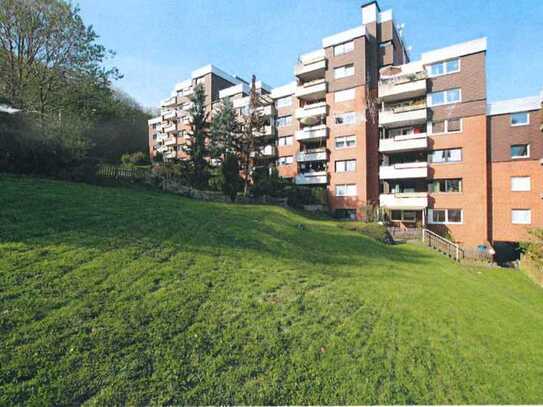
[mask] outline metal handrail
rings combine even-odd
[[[455,259],[456,261],[460,261],[464,256],[464,250],[457,244],[423,227],[422,232],[422,241],[428,246],[444,253]]]

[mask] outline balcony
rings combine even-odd
[[[299,162],[318,161],[327,160],[327,152],[325,148],[316,148],[318,149],[314,149],[303,151],[298,152],[296,156],[297,161]]]
[[[427,93],[427,84],[426,80],[427,76],[425,71],[415,72],[416,73],[401,74],[389,77],[380,80],[378,88],[379,95],[379,99],[384,102],[389,102],[423,96]]]
[[[295,67],[294,72],[295,76],[305,81],[321,78],[325,77],[326,65],[327,67],[324,49],[320,49],[310,53],[305,54],[300,57],[300,61]]]
[[[304,84],[296,87],[295,96],[303,100],[317,100],[325,98],[327,90],[327,84],[325,79],[319,79],[314,81],[308,82]]]
[[[167,146],[175,145],[177,144],[176,139],[176,137],[174,136],[172,137],[171,137],[167,139],[166,140],[164,144]]]
[[[168,107],[173,106],[175,105],[177,100],[176,96],[172,96],[172,97],[166,99],[161,102],[161,106],[164,107]]]
[[[171,125],[163,126],[163,131],[166,133],[171,133],[177,131],[177,126],[174,124]]]
[[[428,138],[426,133],[416,133],[412,134],[406,135],[401,135],[386,139],[380,139],[379,144],[379,152],[385,153],[386,152],[394,152],[415,150],[428,148]]]
[[[316,123],[321,116],[326,116],[327,112],[327,105],[325,101],[321,102],[308,104],[303,107],[296,109],[295,113],[295,117],[299,120],[304,124],[310,125]]]
[[[380,202],[380,206],[384,208],[396,210],[419,210],[424,209],[428,207],[428,194],[425,192],[406,192],[404,193],[399,193],[381,194],[379,198]]]
[[[386,180],[387,179],[397,179],[420,178],[427,178],[428,174],[428,162],[413,162],[411,163],[407,163],[395,164],[387,166],[381,166],[379,173],[380,179]]]
[[[302,130],[296,131],[295,136],[297,141],[314,141],[323,140],[328,137],[328,128],[324,125],[319,125],[317,126],[306,127]]]
[[[386,127],[393,127],[412,126],[426,123],[427,119],[426,101],[422,102],[417,102],[408,104],[404,104],[392,107],[379,112],[379,125]]]
[[[266,136],[270,136],[274,135],[274,127],[270,125],[265,125],[267,126],[264,126],[261,132],[257,132],[256,131],[255,136],[259,137]]]
[[[263,158],[272,158],[277,156],[277,149],[275,145],[267,145],[262,148],[261,148],[259,152],[259,156]],[[256,154],[253,150],[250,155],[250,156],[255,158]]]
[[[177,114],[175,110],[170,110],[170,111],[163,113],[162,119],[165,120],[174,120],[177,118]]]
[[[166,158],[169,159],[176,158],[177,154],[176,151],[169,151],[164,154],[165,159]]]
[[[273,114],[272,105],[266,105],[268,106],[263,106],[258,108],[257,111],[263,115],[266,116],[270,116]]]
[[[321,171],[317,172],[301,173],[295,177],[295,183],[298,185],[311,185],[326,184],[328,183],[328,179],[326,171]]]

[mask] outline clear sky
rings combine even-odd
[[[253,74],[273,87],[293,81],[293,68],[298,55],[319,48],[321,38],[361,24],[361,6],[366,0],[78,0],[85,23],[92,24],[99,35],[102,44],[117,52],[112,62],[125,76],[115,84],[134,97],[144,106],[157,107],[160,100],[168,96],[175,83],[188,78],[191,71],[201,66],[211,63],[231,74],[237,74],[247,79]],[[396,23],[405,23],[404,37],[406,44],[412,46],[411,58],[418,59],[423,52],[484,36],[488,37],[487,68],[488,101],[535,95],[543,88],[543,0],[383,0],[379,2],[382,11],[392,7]]]

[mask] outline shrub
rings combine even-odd
[[[388,232],[386,228],[383,224],[376,223],[354,222],[346,222],[339,225],[342,228],[347,230],[359,232],[375,240],[383,242],[389,242],[389,236]]]
[[[135,152],[133,153],[126,153],[121,156],[121,162],[124,167],[129,167],[129,168],[133,167],[137,165],[143,165],[148,163],[147,157],[146,157],[145,153],[141,152]]]

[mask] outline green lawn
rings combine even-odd
[[[411,245],[388,246],[341,228],[333,221],[311,220],[281,208],[204,203],[160,193],[0,176],[0,405],[147,404],[278,404],[543,403],[543,291],[521,273],[510,270],[461,266],[422,247]]]

